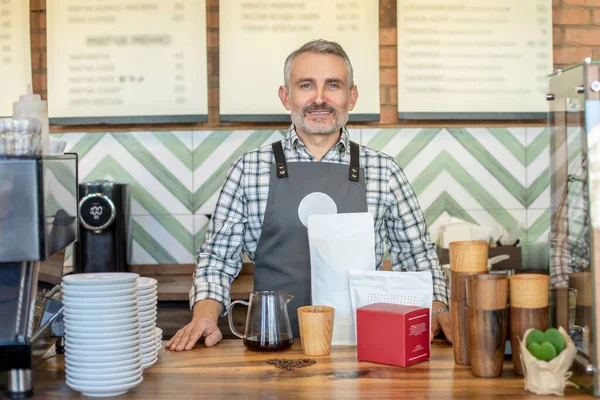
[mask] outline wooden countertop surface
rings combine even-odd
[[[405,368],[356,361],[356,348],[352,346],[334,347],[330,356],[312,357],[318,362],[311,366],[291,371],[278,369],[264,362],[270,358],[305,359],[298,341],[287,351],[276,353],[260,353],[247,351],[240,340],[225,340],[211,349],[198,344],[193,351],[178,353],[160,350],[158,362],[144,372],[144,381],[138,386],[119,398],[136,399],[185,399],[189,398],[218,399],[383,399],[398,398],[439,399],[512,399],[521,398],[544,399],[556,399],[556,396],[538,396],[523,390],[523,378],[513,375],[511,361],[505,361],[503,377],[488,379],[472,377],[469,367],[454,365],[452,348],[444,342],[433,342],[431,360]],[[63,355],[49,359],[36,370],[34,381],[35,399],[76,398],[87,398],[67,387],[65,381]],[[566,397],[576,399],[592,399],[592,397],[570,386],[566,391]]]

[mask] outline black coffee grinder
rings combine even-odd
[[[130,211],[130,189],[128,184],[121,184],[106,180],[98,180],[92,182],[80,183],[79,188],[79,199],[80,227],[77,241],[74,245],[73,260],[73,273],[102,272],[128,272],[131,250],[131,228],[129,223]]]

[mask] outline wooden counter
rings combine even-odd
[[[471,375],[469,368],[455,365],[453,361],[452,348],[443,342],[434,342],[430,361],[403,368],[356,361],[356,347],[334,347],[331,356],[316,358],[317,363],[309,367],[291,371],[277,369],[264,361],[271,358],[304,358],[297,340],[292,349],[278,353],[259,353],[246,351],[241,340],[225,340],[215,347],[209,349],[200,344],[193,351],[174,353],[161,349],[158,362],[144,372],[144,382],[119,398],[140,399],[185,399],[190,398],[215,399],[380,399],[403,398],[434,399],[507,399],[524,398],[557,400],[557,396],[537,396],[523,390],[523,378],[514,375],[510,361],[505,362],[503,377],[491,379],[476,378]],[[35,399],[76,398],[85,398],[65,385],[63,356],[48,359],[37,371],[35,381]],[[567,388],[566,397],[576,399],[590,399],[594,398],[574,388]]]

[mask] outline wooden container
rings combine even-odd
[[[471,276],[467,278],[467,292],[466,297],[467,305],[470,309],[485,310],[492,310],[505,309],[508,305],[508,292],[509,282],[507,277],[502,275],[479,274]]]
[[[455,363],[459,365],[470,365],[467,330],[467,326],[466,301],[460,301],[450,298],[450,313],[452,333],[452,343]]]
[[[304,306],[297,309],[300,334],[301,338],[302,351],[305,355],[312,356],[321,356],[330,354],[331,348],[335,310],[333,307],[325,306]]]
[[[479,241],[459,241],[455,242],[451,242],[449,246],[449,251],[450,267],[451,271],[462,272],[487,272],[488,254],[489,245],[485,242]]]
[[[450,271],[449,290],[450,296],[448,297],[461,301],[465,301],[467,296],[467,280],[470,276],[477,275],[487,274],[488,273],[487,269],[484,271],[464,272]]]
[[[538,274],[518,274],[509,277],[510,297],[510,305],[519,308],[537,308],[548,307],[549,301],[550,280],[548,275]]]
[[[472,374],[478,377],[496,377],[502,374],[506,341],[508,320],[508,307],[494,310],[493,309],[479,310],[467,307],[467,331],[470,362]]]
[[[543,332],[549,328],[549,307],[531,308],[524,308],[514,307],[511,302],[510,311],[510,335],[514,373],[518,375],[524,375],[520,355],[519,338],[522,338],[526,330],[532,328],[540,330]]]

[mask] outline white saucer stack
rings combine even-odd
[[[137,279],[137,289],[139,317],[139,326],[141,337],[141,342],[140,351],[142,366],[144,369],[153,365],[157,360],[158,356],[158,352],[161,346],[162,332],[159,340],[156,331],[157,307],[157,280],[150,278],[141,277]]]
[[[87,273],[70,275],[63,277],[62,292],[64,308],[66,381],[69,387],[87,396],[94,397],[116,396],[124,393],[142,382],[142,358],[140,354],[140,324],[138,316],[138,303],[137,280],[140,275],[133,273]]]

